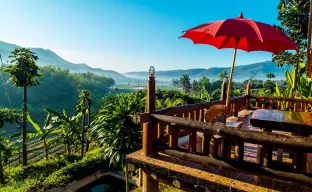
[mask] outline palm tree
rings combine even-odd
[[[23,166],[27,166],[27,126],[26,122],[27,112],[27,87],[39,85],[39,80],[43,80],[41,75],[37,72],[40,70],[36,63],[38,59],[34,52],[30,51],[30,49],[19,47],[13,50],[9,57],[14,59],[10,61],[15,65],[10,65],[4,69],[5,72],[9,72],[11,76],[10,79],[14,86],[19,87],[23,87],[24,92],[23,93],[23,109],[22,132],[22,151],[23,161],[22,159]]]
[[[180,83],[185,93],[188,93],[189,92],[191,87],[189,75],[187,74],[183,74],[180,78]]]
[[[83,157],[84,151],[85,131],[86,131],[85,127],[86,119],[86,114],[88,111],[88,129],[90,126],[90,107],[91,103],[90,96],[90,91],[86,90],[81,90],[79,94],[79,103],[76,107],[77,110],[82,113],[83,119],[82,117],[81,134],[81,157]]]
[[[113,97],[111,95],[103,99],[102,105],[95,117],[95,118],[91,125],[91,129],[95,136],[101,147],[105,148],[104,152],[106,157],[110,160],[110,164],[117,166],[123,166],[125,161],[126,154],[130,153],[137,150],[141,148],[142,139],[142,131],[140,125],[136,125],[132,120],[133,116],[136,112],[144,111],[144,107],[145,99],[140,97],[135,93],[129,93],[125,94],[119,94]]]

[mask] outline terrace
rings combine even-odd
[[[312,182],[310,162],[307,157],[312,150],[312,141],[308,125],[297,128],[297,124],[264,123],[262,127],[251,126],[250,120],[257,109],[264,109],[270,112],[288,111],[292,114],[310,115],[312,105],[312,101],[277,97],[251,96],[251,84],[247,84],[245,96],[231,99],[229,108],[224,108],[226,91],[226,83],[222,84],[221,100],[189,105],[173,107],[155,111],[155,77],[150,75],[148,82],[145,113],[139,113],[134,120],[143,126],[143,149],[127,155],[126,159],[128,171],[140,170],[140,178],[143,191],[157,191],[159,182],[165,183],[176,188],[186,191],[234,191],[238,190],[247,191],[310,191]],[[304,119],[295,119],[309,124],[308,118]],[[277,114],[271,113],[272,120]],[[226,114],[226,123],[224,123],[224,114]]]

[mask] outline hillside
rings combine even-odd
[[[266,74],[270,73],[274,73],[276,77],[275,79],[285,79],[285,69],[289,68],[291,67],[277,67],[276,64],[270,61],[263,62],[257,63],[252,64],[236,66],[234,72],[234,78],[233,76],[234,81],[241,81],[252,77],[255,79],[266,79]],[[188,74],[191,79],[199,79],[205,76],[211,79],[218,79],[218,74],[225,70],[230,74],[230,67],[224,68],[218,68],[214,67],[212,68],[204,69],[202,68],[182,70],[156,71],[156,76],[157,80],[164,81],[170,81],[174,79],[180,78],[182,74]],[[125,76],[133,78],[142,79],[146,78],[148,72],[143,71],[141,72],[130,72],[124,73]]]
[[[91,72],[97,75],[101,75],[113,78],[116,82],[118,84],[132,83],[136,83],[139,81],[138,80],[127,77],[115,71],[109,70],[105,70],[98,68],[93,68],[89,66],[86,64],[76,64],[65,60],[52,51],[48,49],[36,48],[31,48],[32,51],[36,53],[36,54],[39,58],[38,63],[38,65],[43,66],[51,65],[54,66],[65,68],[67,68],[72,72],[80,73]],[[14,48],[18,46],[18,45],[11,44],[0,41],[0,52],[2,56],[3,62],[6,62],[10,53]]]

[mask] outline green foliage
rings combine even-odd
[[[4,125],[4,123],[14,123],[14,120],[17,125],[20,121],[22,117],[21,115],[21,111],[16,109],[2,108],[0,108],[0,127],[1,129]]]
[[[272,95],[274,92],[276,86],[274,82],[275,81],[269,80],[268,80],[264,82],[264,89],[267,91],[268,95],[266,96]]]
[[[199,97],[201,101],[209,101],[216,100],[220,99],[221,91],[221,89],[220,88],[215,90],[210,93],[207,91],[204,85],[202,85],[200,92]]]
[[[220,72],[218,76],[221,81],[223,81],[223,79],[228,79],[228,75],[226,71],[221,71],[223,72]]]
[[[179,98],[174,99],[166,98],[167,99],[156,100],[156,109],[162,109],[175,106],[181,105],[185,105],[186,103],[183,99]]]
[[[108,167],[108,161],[104,159],[103,153],[104,149],[98,148],[86,153],[86,155],[82,160],[80,156],[72,155],[68,156],[66,155],[58,157],[60,158],[51,159],[48,161],[43,160],[24,167],[18,166],[13,168],[11,167],[6,170],[8,183],[0,188],[1,192],[13,191],[20,192],[40,191],[44,191],[50,188],[57,186],[61,186],[76,179],[82,178],[95,172],[99,169],[104,169]]]
[[[175,87],[180,87],[180,83],[179,79],[172,79],[171,83],[172,81],[172,86]]]
[[[269,79],[275,78],[275,75],[272,73],[270,73],[265,76]]]
[[[98,76],[91,73],[70,73],[69,70],[47,66],[43,67],[42,66],[40,71],[44,79],[40,86],[32,87],[28,87],[28,110],[32,117],[38,120],[38,122],[42,127],[44,122],[40,120],[45,118],[44,108],[50,108],[60,113],[64,108],[70,115],[74,114],[77,103],[79,90],[90,90],[92,93],[91,98],[93,102],[92,105],[92,111],[94,111],[100,107],[101,98],[110,91],[110,87],[114,85],[114,80],[110,78],[102,76]],[[12,102],[12,106],[19,109],[22,104],[21,96],[22,90],[16,88],[9,84],[8,85],[8,90],[10,94],[10,98]],[[0,106],[7,106],[8,104],[7,97],[4,91],[0,93]],[[0,89],[4,89],[5,82],[0,77]]]
[[[19,47],[14,49],[9,57],[10,58],[12,58],[11,63],[15,65],[10,65],[3,69],[5,72],[9,72],[11,76],[10,80],[16,88],[17,87],[22,87],[27,86],[27,87],[39,85],[39,81],[44,79],[42,77],[38,72],[40,70],[35,61],[39,58],[35,55],[35,53],[25,48]]]
[[[144,107],[145,99],[138,97],[138,95],[134,93],[128,93],[126,94],[119,94],[114,97],[109,96],[104,99],[102,106],[96,115],[94,120],[92,123],[91,128],[96,138],[96,139],[105,150],[105,157],[110,158],[110,165],[112,164],[115,166],[123,166],[126,154],[130,153],[137,150],[141,147],[141,129],[140,125],[137,125],[132,122],[132,118],[135,112],[144,112]]]
[[[63,114],[60,114],[53,110],[49,109],[44,109],[53,116],[54,116],[55,120],[51,124],[57,128],[52,129],[48,132],[45,134],[54,133],[57,135],[47,142],[50,143],[63,143],[67,150],[67,153],[70,154],[71,152],[71,145],[72,145],[76,143],[80,140],[79,130],[80,132],[79,118],[81,117],[81,113],[77,112],[72,116],[71,117],[67,115],[65,110],[64,109]]]
[[[189,93],[191,88],[190,79],[188,74],[183,74],[180,78],[180,85],[182,86],[183,90],[185,93]]]
[[[176,101],[174,100],[180,99],[184,101],[186,105],[187,104],[192,104],[197,103],[201,101],[200,99],[192,96],[188,94],[183,93],[182,91],[172,90],[163,90],[157,89],[155,95],[156,93],[156,100],[161,100],[165,101],[168,97],[169,99],[170,97],[171,101]],[[142,98],[143,96],[141,95],[140,97]]]

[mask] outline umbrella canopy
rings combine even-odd
[[[234,48],[234,53],[228,88],[226,105],[228,108],[230,97],[230,92],[236,56],[236,50],[238,49],[243,50],[248,52],[253,51],[265,51],[277,54],[285,50],[297,50],[296,44],[288,37],[283,33],[277,29],[270,25],[263,23],[254,21],[250,19],[243,18],[242,12],[239,17],[230,19],[207,23],[208,24],[203,24],[185,31],[181,38],[188,38],[192,40],[194,44],[206,44],[211,45],[219,49],[226,48]]]

